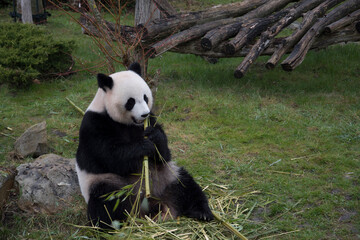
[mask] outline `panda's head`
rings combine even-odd
[[[130,66],[128,71],[117,72],[108,76],[104,74],[98,74],[97,77],[99,88],[97,95],[101,95],[100,99],[97,100],[104,108],[112,119],[117,122],[125,124],[142,124],[145,119],[150,113],[153,102],[152,92],[144,80],[140,77],[140,66],[137,62]]]

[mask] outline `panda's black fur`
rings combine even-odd
[[[80,129],[79,144],[76,156],[79,180],[82,192],[88,204],[88,217],[92,224],[97,224],[104,229],[110,227],[113,220],[125,221],[127,217],[126,212],[130,212],[132,208],[134,197],[129,197],[121,200],[119,206],[113,211],[117,199],[105,200],[104,195],[119,190],[123,187],[134,183],[138,178],[137,174],[141,173],[144,155],[149,156],[149,162],[152,184],[152,197],[150,201],[150,209],[140,214],[145,215],[156,216],[159,211],[165,212],[169,211],[173,218],[179,216],[185,216],[207,221],[212,220],[213,216],[209,208],[207,199],[199,186],[184,168],[177,167],[175,163],[171,162],[171,156],[166,135],[161,126],[154,115],[150,113],[150,126],[144,131],[142,124],[126,124],[114,121],[106,110],[102,112],[96,112],[89,110],[85,114]],[[99,87],[105,91],[112,88],[111,77],[98,74]],[[133,68],[135,72],[139,73],[139,65],[135,64]]]

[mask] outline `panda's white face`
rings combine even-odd
[[[151,90],[142,78],[138,75],[132,71],[126,71],[122,72],[115,73],[109,76],[113,79],[114,84],[112,88],[106,91],[105,99],[105,107],[108,113],[113,120],[121,123],[130,124],[142,124],[145,118],[150,114],[150,110],[153,102]]]
[[[98,92],[88,110],[100,112],[105,109],[109,115],[114,121],[125,124],[142,124],[145,119],[150,113],[152,107],[153,101],[151,90],[143,79],[139,75],[132,71],[121,71],[108,76],[103,75],[99,77],[98,74],[99,88]],[[101,81],[106,82],[102,85]]]

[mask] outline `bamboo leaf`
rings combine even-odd
[[[120,201],[119,197],[116,201],[116,202],[113,208],[113,212],[115,212],[119,205]]]

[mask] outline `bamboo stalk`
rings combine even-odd
[[[82,109],[75,105],[75,103],[73,103],[70,99],[66,97],[65,99],[80,113],[83,115],[86,113],[82,110]]]
[[[145,211],[149,211],[149,199],[151,194],[150,191],[150,186],[149,173],[149,169],[148,156],[144,156],[143,165],[143,171],[145,179],[145,197],[143,200],[141,204],[141,208]],[[146,118],[144,122],[144,131],[149,125],[149,118]]]
[[[144,160],[143,162],[145,170],[145,197],[148,198],[150,197],[150,186],[149,173],[148,156],[144,156]],[[144,131],[149,125],[149,118],[146,118],[144,122]]]
[[[248,240],[247,238],[238,231],[230,224],[223,220],[219,215],[214,212],[212,212],[215,218],[220,222],[227,228],[237,236],[241,239],[244,240]]]
[[[6,137],[12,138],[12,139],[16,140],[16,138],[8,134],[2,133],[1,131],[0,135],[2,135]]]

